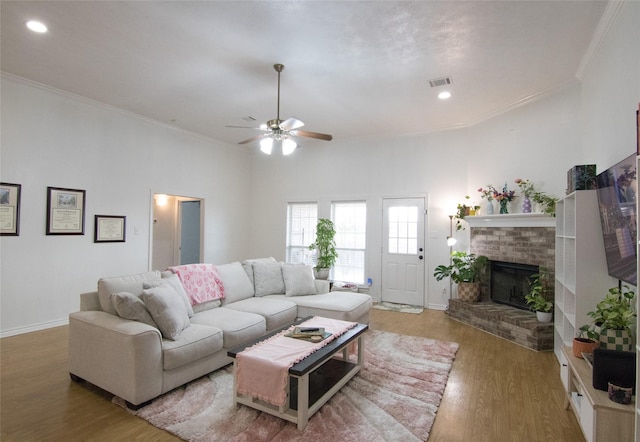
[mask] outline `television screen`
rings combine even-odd
[[[636,176],[636,156],[632,155],[597,175],[597,195],[607,263],[609,275],[633,285],[637,285],[637,264],[636,191],[637,187]]]

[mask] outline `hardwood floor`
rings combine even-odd
[[[460,346],[429,441],[584,441],[573,412],[563,409],[564,397],[557,363],[552,353],[538,353],[511,343],[450,319],[442,311],[427,311],[418,315],[372,310],[370,328],[403,334],[457,342]],[[94,441],[135,440],[174,441],[179,439],[146,423],[111,403],[109,394],[87,384],[77,384],[69,380],[67,368],[68,332],[67,326],[1,339],[1,386],[1,440],[6,441]]]

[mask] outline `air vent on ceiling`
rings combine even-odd
[[[452,81],[451,77],[441,77],[443,78],[432,79],[434,80],[429,80],[429,83],[431,87],[436,87],[448,85],[452,83]]]

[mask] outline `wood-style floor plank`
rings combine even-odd
[[[429,441],[512,441],[584,441],[577,422],[571,411],[563,408],[564,399],[558,364],[552,353],[538,353],[452,320],[442,311],[426,311],[420,315],[372,310],[370,328],[396,333],[457,342],[460,346]],[[0,433],[2,441],[111,441],[115,440],[142,441],[175,441],[179,439],[148,424],[112,403],[109,394],[87,384],[76,384],[69,379],[67,366],[68,342],[68,327],[64,326],[7,338],[0,340],[1,371],[0,376]]]

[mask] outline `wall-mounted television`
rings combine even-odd
[[[597,195],[608,270],[608,275],[633,285],[637,285],[637,226],[636,222],[637,202],[636,155],[634,154],[597,175]]]

